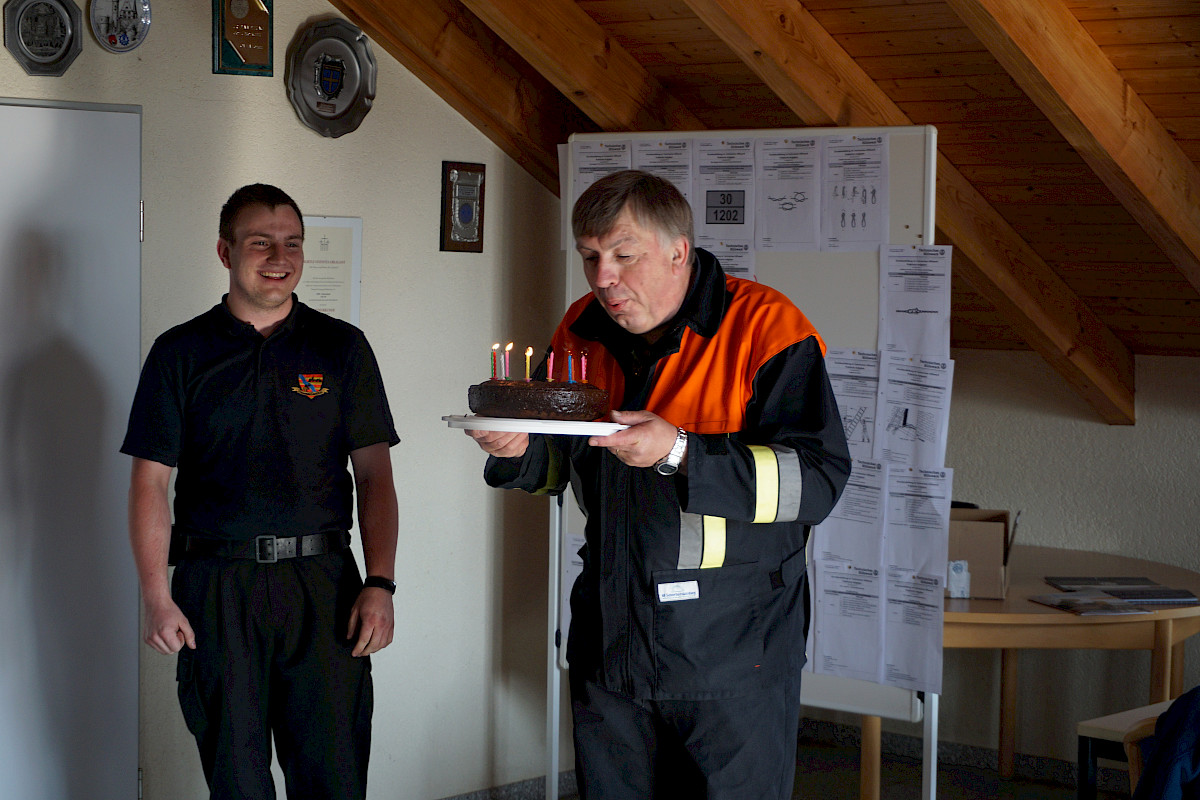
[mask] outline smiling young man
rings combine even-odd
[[[398,518],[389,448],[398,441],[374,355],[360,330],[305,306],[293,294],[303,272],[303,221],[297,203],[276,187],[253,183],[236,191],[221,210],[217,254],[229,275],[229,291],[213,309],[164,333],[156,340],[143,367],[122,451],[132,456],[130,535],[144,603],[144,639],[157,652],[178,655],[177,677],[181,710],[197,742],[212,798],[274,798],[270,769],[272,736],[291,799],[365,797],[373,695],[368,656],[391,643],[394,624],[392,601]],[[368,578],[362,579],[348,545],[355,498]],[[172,471],[176,471],[173,526],[168,491]],[[177,565],[168,582],[169,552]]]
[[[645,172],[623,171],[599,179],[581,195],[572,213],[573,231],[591,293],[571,305],[552,339],[556,351],[589,352],[588,379],[610,392],[613,420],[630,426],[609,436],[589,437],[467,431],[489,455],[484,477],[492,486],[557,493],[570,481],[587,517],[582,571],[573,588],[568,642],[577,774],[582,799],[790,800],[792,793],[807,615],[805,545],[809,530],[830,512],[849,477],[850,461],[841,421],[824,365],[824,344],[805,316],[783,295],[758,283],[726,276],[712,254],[693,246],[692,210],[672,184]]]

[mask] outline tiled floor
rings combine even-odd
[[[803,741],[799,749],[795,798],[807,800],[857,800],[859,793],[858,748]],[[990,800],[994,798],[1012,798],[1016,800],[1075,800],[1076,791],[1074,786],[1025,779],[1001,780],[994,770],[939,764],[936,797],[940,800]],[[885,755],[881,767],[881,800],[914,800],[921,796],[921,765],[919,761]],[[1126,800],[1128,795],[1100,792],[1099,800]]]
[[[858,800],[860,788],[859,751],[856,745],[839,745],[803,739],[798,749],[798,762],[794,800]],[[936,800],[1076,800],[1076,788],[1072,785],[1025,778],[1002,781],[994,770],[939,763]],[[882,759],[880,800],[918,800],[922,795],[921,765],[919,760],[885,754]],[[572,781],[560,789],[560,800],[578,800]],[[1128,800],[1128,794],[1100,791],[1097,800]],[[532,789],[537,797],[544,797],[540,784]]]

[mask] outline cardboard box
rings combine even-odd
[[[983,599],[1003,599],[1007,589],[1007,562],[1011,540],[1009,512],[1001,510],[954,508],[950,513],[949,536],[949,560],[953,566],[954,562],[964,562],[969,575],[969,597]],[[951,594],[955,576],[951,574],[947,589],[947,596]]]

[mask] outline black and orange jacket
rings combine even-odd
[[[840,496],[851,467],[841,421],[824,365],[824,344],[806,317],[782,294],[758,283],[725,276],[714,256],[697,248],[696,278],[670,331],[652,346],[616,325],[590,295],[572,304],[553,337],[556,359],[587,352],[588,379],[609,391],[614,409],[647,409],[689,432],[687,475],[662,476],[652,469],[628,467],[604,449],[587,447],[586,437],[533,436],[523,459],[489,459],[485,475],[492,486],[556,493],[571,483],[587,518],[583,571],[573,590],[568,653],[571,668],[613,690],[646,699],[699,699],[733,696],[772,684],[802,668],[807,623],[804,549],[810,526],[823,520]]]

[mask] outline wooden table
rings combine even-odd
[[[1009,563],[1009,587],[1005,600],[952,599],[945,602],[944,648],[1000,648],[1001,666],[999,737],[999,774],[1010,779],[1014,773],[1018,679],[1018,656],[1021,649],[1071,649],[1148,650],[1152,652],[1149,704],[1172,699],[1182,693],[1184,640],[1200,631],[1200,605],[1166,607],[1147,614],[1123,616],[1080,616],[1029,601],[1030,596],[1058,591],[1044,582],[1044,576],[1141,576],[1171,587],[1189,589],[1200,597],[1200,573],[1150,561],[1082,551],[1017,545],[1012,548]]]

